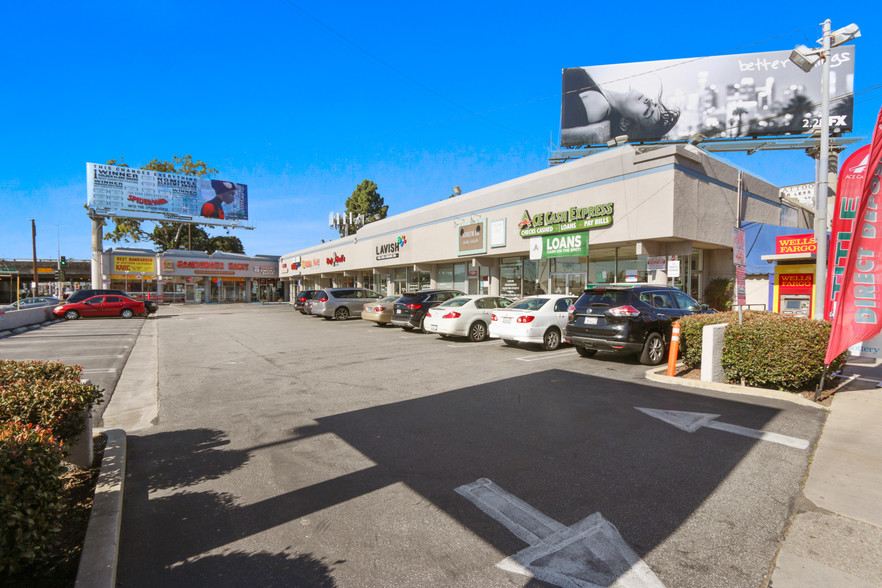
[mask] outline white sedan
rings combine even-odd
[[[462,336],[476,342],[485,340],[488,335],[488,329],[494,309],[507,307],[512,301],[506,298],[475,295],[473,296],[458,296],[429,309],[423,324],[424,331],[430,333],[437,333],[443,336]]]
[[[504,309],[497,309],[492,313],[489,336],[493,338],[500,338],[508,345],[513,346],[519,343],[538,343],[546,350],[556,350],[562,342],[562,335],[565,331],[568,318],[568,307],[573,304],[577,297],[570,295],[532,295],[518,300]]]

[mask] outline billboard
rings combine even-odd
[[[176,222],[192,222],[200,224],[228,226],[248,226],[248,199],[247,186],[229,181],[208,179],[172,173],[138,169],[102,164],[87,163],[87,201],[89,209],[100,216]]]
[[[810,133],[819,127],[822,67],[805,72],[788,60],[791,51],[780,51],[571,68],[564,69],[561,117],[561,146],[606,145],[608,140],[626,134],[631,142],[654,140],[686,140],[699,133],[711,138],[736,138]],[[853,120],[854,46],[842,46],[831,50],[830,71],[830,127],[851,132]]]

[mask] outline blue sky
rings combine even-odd
[[[534,2],[314,2],[306,0],[65,2],[9,2],[4,3],[1,48],[4,92],[0,93],[0,190],[8,207],[0,222],[0,259],[32,257],[30,219],[37,219],[37,257],[90,258],[90,223],[86,215],[86,162],[102,163],[116,157],[137,168],[151,160],[189,154],[220,170],[216,177],[248,184],[251,231],[234,230],[249,254],[282,254],[337,237],[327,225],[329,211],[343,211],[345,200],[363,179],[374,180],[392,215],[447,198],[455,184],[467,192],[546,168],[551,145],[559,142],[561,68],[790,49],[799,44],[814,46],[826,17],[836,29],[855,21],[864,35],[856,41],[855,134],[868,139],[882,100],[882,20],[863,2],[806,2],[796,6],[754,2],[712,3],[701,9],[682,4],[637,3],[600,8],[588,2],[551,5]],[[726,157],[780,186],[814,181],[814,163],[803,153],[762,152],[752,155],[731,154]]]

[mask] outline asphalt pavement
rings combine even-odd
[[[505,504],[541,504],[551,520],[571,524],[573,513],[596,508],[612,521],[634,550],[668,585],[769,585],[773,587],[882,586],[882,432],[882,396],[876,388],[882,369],[863,361],[850,365],[846,373],[861,374],[836,395],[827,420],[819,409],[785,409],[778,400],[726,401],[699,390],[644,386],[641,366],[615,361],[579,360],[571,348],[552,353],[443,341],[432,336],[368,327],[363,321],[327,322],[295,314],[273,315],[272,322],[287,321],[291,337],[275,333],[269,342],[243,326],[261,320],[257,315],[217,307],[168,309],[163,322],[146,322],[105,415],[105,427],[125,427],[132,437],[119,585],[186,585],[198,580],[226,586],[257,577],[264,585],[546,585],[522,576],[485,568],[523,548],[521,535],[511,535],[498,523],[448,491],[477,483],[488,470]],[[817,447],[809,467],[798,451],[770,443],[754,444],[721,435],[722,444],[697,448],[664,422],[651,425],[632,409],[639,404],[667,408],[673,399],[677,409],[726,413],[730,421],[802,436]],[[765,562],[739,562],[740,543],[765,542]],[[671,489],[684,467],[698,463],[712,476],[706,484],[688,480]],[[377,337],[395,340],[408,351],[396,362],[395,349],[376,345]],[[671,446],[658,454],[634,423]],[[634,463],[602,463],[598,455],[624,455]],[[708,527],[696,544],[681,538],[703,524]],[[454,357],[462,353],[478,358],[464,372]],[[597,497],[607,485],[621,490],[616,497]],[[789,489],[809,469],[802,493]],[[762,513],[754,523],[738,520],[754,509]],[[746,491],[758,494],[756,503],[740,503]],[[316,334],[343,339],[322,346]],[[777,463],[779,471],[770,476],[761,465]],[[764,486],[778,484],[782,477],[780,496]],[[503,452],[495,436],[514,448]],[[762,519],[776,517],[783,523],[767,525]],[[388,548],[399,550],[395,557],[382,557]],[[657,462],[661,459],[678,464],[679,470]]]

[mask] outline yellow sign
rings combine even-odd
[[[153,273],[155,258],[148,257],[114,256],[113,272],[132,272]]]
[[[37,270],[38,274],[47,273],[54,273],[55,269],[53,268],[48,268],[38,267]]]

